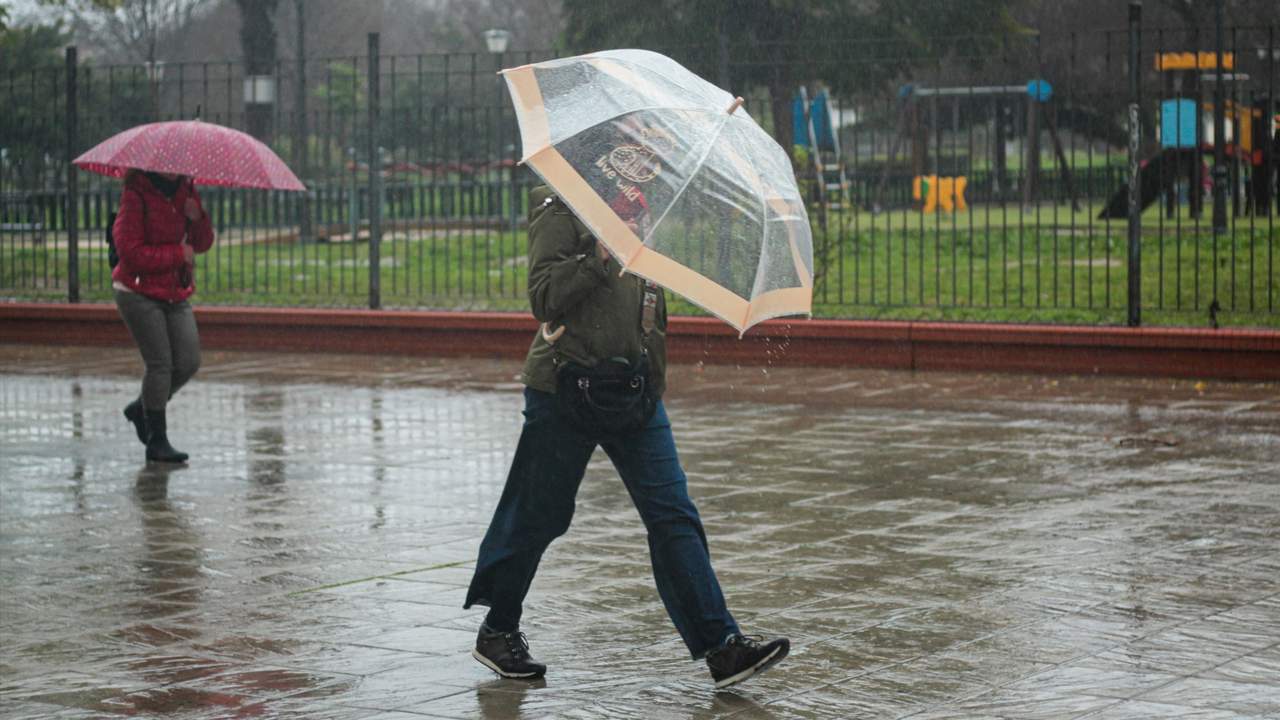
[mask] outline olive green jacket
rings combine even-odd
[[[644,281],[633,275],[620,275],[618,263],[612,258],[602,263],[592,233],[547,186],[538,186],[530,191],[528,292],[533,316],[542,323],[548,323],[552,331],[564,326],[565,332],[552,344],[547,341],[540,330],[529,349],[521,380],[533,389],[554,393],[557,356],[589,367],[604,359],[620,356],[635,364],[647,348],[652,388],[660,395],[665,387],[665,354],[666,308],[662,290],[658,290],[655,327],[646,337],[641,327]]]

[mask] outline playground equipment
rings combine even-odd
[[[1225,122],[1220,134],[1214,120],[1215,104],[1206,100],[1205,86],[1217,81],[1217,52],[1165,52],[1155,54],[1155,69],[1162,74],[1164,96],[1159,103],[1158,137],[1160,149],[1156,154],[1143,160],[1139,173],[1139,200],[1141,208],[1146,209],[1163,193],[1166,203],[1166,214],[1172,218],[1176,211],[1179,182],[1186,181],[1188,205],[1192,219],[1201,217],[1209,181],[1203,155],[1212,155],[1219,141],[1224,145],[1233,214],[1240,216],[1242,183],[1249,191],[1243,210],[1264,213],[1271,206],[1276,163],[1277,117],[1269,117],[1266,101],[1260,101],[1251,106],[1239,101],[1239,89],[1249,76],[1235,71],[1236,63],[1234,53],[1223,53],[1222,70],[1222,80],[1231,87],[1224,109]],[[1127,186],[1121,186],[1099,215],[1099,219],[1119,219],[1127,216]]]
[[[927,214],[935,212],[940,209],[947,212],[966,211],[968,207],[964,195],[967,184],[967,177],[942,177],[931,175],[913,177],[912,197],[923,204],[922,211]]]
[[[808,150],[811,169],[816,188],[820,223],[825,228],[827,209],[841,209],[847,205],[849,187],[839,141],[839,136],[833,116],[828,93],[825,89],[818,91],[810,101],[806,86],[801,86],[793,103],[793,143]]]
[[[1022,185],[1022,203],[1029,206],[1038,200],[1040,171],[1040,122],[1048,130],[1059,165],[1063,182],[1074,210],[1079,208],[1079,201],[1057,129],[1056,116],[1052,106],[1053,88],[1045,79],[1032,79],[1024,85],[939,87],[931,88],[907,84],[899,90],[897,132],[892,139],[887,162],[884,166],[871,209],[878,212],[883,203],[891,168],[904,141],[911,143],[911,170],[914,178],[938,175],[937,156],[929,154],[929,138],[938,136],[938,98],[951,97],[955,103],[964,99],[988,98],[996,108],[993,172],[993,191],[998,195],[1010,186],[1006,142],[1014,112],[1019,101],[1025,102],[1026,123],[1025,166],[1025,179]],[[925,127],[920,100],[930,98],[929,127]],[[926,211],[934,206],[926,194],[919,199]]]

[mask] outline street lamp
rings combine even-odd
[[[159,61],[149,60],[144,63],[145,72],[150,82],[157,83],[161,82],[164,76],[166,65],[166,61]]]
[[[489,29],[482,33],[488,52],[494,56],[496,69],[501,70],[504,63],[503,55],[506,51],[512,35],[509,31],[502,29]],[[495,131],[497,153],[500,159],[503,152],[502,141],[502,133],[503,83],[500,78],[497,84],[497,91],[495,109],[498,120],[492,123]]]
[[[505,53],[512,35],[509,31],[501,29],[489,29],[482,33],[489,52],[498,55]]]
[[[272,129],[272,120],[273,106],[276,101],[276,85],[274,76],[265,74],[246,74],[243,79],[243,93],[245,117],[245,128],[249,134],[260,140],[267,141]]]
[[[153,117],[158,121],[160,117],[159,108],[159,90],[164,76],[166,63],[163,61],[157,61],[153,59],[149,59],[143,64],[148,82],[151,100],[151,108]]]
[[[272,105],[275,101],[275,78],[271,75],[246,75],[243,80],[243,86],[244,100],[246,104]]]
[[[502,172],[501,161],[505,153],[503,145],[503,83],[501,79],[497,82],[496,108],[497,121],[493,123],[496,147],[498,178],[495,187],[499,206],[498,213],[501,214],[502,182]],[[500,71],[504,63],[503,57],[512,36],[512,32],[502,29],[489,29],[482,33],[487,49],[494,57],[496,66]],[[516,231],[516,177],[513,163],[508,173],[508,221],[513,238]],[[505,275],[499,275],[499,292],[505,291]]]

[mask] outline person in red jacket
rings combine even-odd
[[[112,231],[119,260],[112,273],[114,296],[119,311],[140,351],[145,367],[140,396],[125,407],[124,416],[134,424],[138,438],[146,447],[146,460],[179,463],[187,461],[189,455],[174,449],[167,437],[166,407],[170,398],[196,373],[200,363],[200,344],[195,320],[188,298],[194,293],[194,255],[206,252],[214,242],[212,224],[189,177],[133,170],[126,173],[119,210]]]

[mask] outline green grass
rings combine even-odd
[[[1067,166],[1073,170],[1082,170],[1086,168],[1098,168],[1110,166],[1125,167],[1127,163],[1127,156],[1123,153],[1108,153],[1095,150],[1091,154],[1087,149],[1064,147],[1064,154],[1067,160]],[[1041,153],[1041,170],[1046,173],[1058,171],[1058,158],[1051,146],[1046,146]],[[1006,169],[1010,171],[1019,171],[1024,168],[1026,157],[1025,151],[1010,152],[1006,159]],[[985,154],[974,156],[974,172],[991,170],[994,166],[990,157]],[[948,147],[945,140],[942,147]],[[943,158],[948,155],[944,151]]]
[[[1093,209],[1074,213],[1064,206],[1044,206],[1027,213],[983,206],[966,213],[925,216],[913,211],[834,213],[824,234],[815,223],[815,251],[826,254],[815,287],[815,317],[1122,325],[1127,315],[1127,235],[1124,221],[1092,221]],[[1209,323],[1208,306],[1216,298],[1222,308],[1217,317],[1222,325],[1280,327],[1280,243],[1268,233],[1275,226],[1242,218],[1232,232],[1216,239],[1206,225],[1160,220],[1155,207],[1145,215],[1142,242],[1142,316],[1144,324],[1204,326]],[[389,235],[381,245],[381,291],[383,307],[473,310],[527,310],[524,232],[440,230]],[[202,304],[362,307],[368,306],[369,250],[367,242],[307,244],[219,244],[199,261],[197,300]],[[0,236],[0,297],[55,300],[66,298],[66,249],[52,238],[46,245],[23,244]],[[110,301],[110,287],[104,249],[93,232],[81,238],[81,298],[86,301]],[[701,314],[694,306],[672,296],[673,314]]]
[[[875,308],[873,312],[859,311],[857,316],[1019,322],[1122,323],[1126,319],[1128,286],[1127,239],[1122,233],[1062,234],[1037,228],[1000,230],[955,235],[937,228],[932,230],[865,231],[828,247],[828,271],[816,281],[815,300],[820,315],[832,316],[832,309]],[[1209,305],[1215,297],[1222,308],[1220,323],[1280,327],[1280,281],[1268,267],[1276,251],[1274,239],[1268,248],[1266,231],[1241,232],[1219,239],[1215,258],[1213,234],[1185,233],[1180,239],[1148,234],[1142,237],[1142,301],[1145,321],[1152,324],[1207,325]]]

